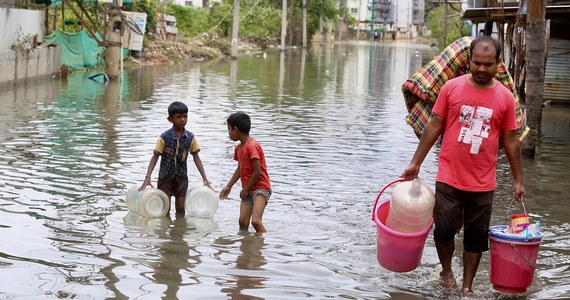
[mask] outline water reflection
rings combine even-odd
[[[239,244],[239,254],[235,260],[234,267],[230,267],[229,273],[234,279],[228,279],[229,282],[224,285],[232,285],[221,290],[225,294],[231,299],[265,299],[256,295],[256,290],[262,289],[265,285],[266,277],[254,271],[261,270],[266,263],[266,259],[263,255],[262,250],[266,244],[265,244],[263,235],[243,232],[237,237],[220,237],[214,241],[214,245],[223,245],[223,249],[230,249],[237,244]],[[235,269],[235,272],[230,269]]]
[[[153,282],[167,287],[163,294],[162,299],[173,299],[177,298],[178,290],[186,284],[192,284],[185,281],[181,275],[186,274],[194,267],[201,262],[200,254],[194,247],[190,247],[188,243],[184,240],[184,235],[188,229],[185,216],[177,216],[167,230],[164,238],[164,242],[158,246],[157,251],[159,255],[159,259],[154,265]]]
[[[45,297],[112,299],[151,298],[316,298],[383,299],[387,298],[434,299],[445,297],[439,288],[437,255],[430,235],[420,267],[412,272],[399,275],[382,269],[376,261],[376,234],[370,215],[376,192],[403,171],[417,145],[417,139],[404,120],[406,113],[400,88],[402,82],[436,53],[426,47],[387,42],[315,47],[305,52],[299,50],[240,57],[239,61],[218,61],[193,65],[130,69],[125,75],[124,86],[89,81],[88,74],[72,74],[66,83],[47,80],[0,91],[0,222],[0,297],[41,298]],[[218,190],[236,169],[232,157],[235,143],[228,139],[225,118],[238,108],[252,114],[252,134],[263,143],[275,192],[265,214],[270,232],[262,236],[235,234],[239,209],[238,188],[221,204],[213,220],[182,218],[145,219],[128,213],[123,200],[128,186],[142,182],[156,138],[168,125],[166,107],[178,99],[190,107],[188,128],[200,138],[202,159],[210,180]],[[523,299],[568,298],[570,290],[566,282],[570,275],[568,206],[564,203],[570,158],[569,107],[551,107],[544,109],[543,130],[536,160],[523,160],[528,197],[527,206],[532,218],[544,224],[546,235],[540,251],[535,281]],[[503,221],[513,191],[506,157],[501,153],[493,225]],[[488,279],[489,255],[484,255],[475,283],[476,298],[505,298],[491,289]],[[437,166],[435,153],[428,154],[420,175],[427,183],[433,183]],[[459,275],[459,256],[452,261]],[[198,172],[192,169],[188,176],[199,178]]]

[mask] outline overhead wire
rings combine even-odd
[[[240,21],[242,21],[250,14],[260,1],[261,0],[257,0],[254,4],[246,14],[247,15],[243,15],[245,16],[241,18]]]

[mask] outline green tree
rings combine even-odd
[[[202,9],[191,7],[183,6],[171,3],[169,3],[164,7],[162,8],[162,12],[166,14],[173,15],[176,17],[176,23],[178,31],[178,34],[184,37],[189,37],[197,35],[207,31],[209,29],[210,23],[208,16],[208,11]]]
[[[253,41],[263,46],[275,41],[280,36],[281,24],[281,7],[275,7],[275,3],[268,0],[242,0],[240,4],[240,26],[239,35],[240,39]],[[229,37],[231,34],[233,17],[231,13],[233,8],[234,0],[226,0],[219,4],[215,4],[211,7],[209,15],[211,25],[216,27],[214,31],[225,37]]]
[[[261,6],[257,5],[251,8],[243,14],[240,23],[240,30],[243,37],[250,39],[262,45],[266,45],[269,43],[276,42],[278,37],[280,36],[281,24],[281,11],[269,6]]]
[[[214,3],[211,7],[209,12],[209,16],[210,24],[212,24],[213,32],[220,34],[224,37],[229,37],[231,34],[232,24],[232,20],[231,13],[233,6],[233,1],[226,3],[230,1],[225,1],[221,3]]]
[[[470,28],[469,23],[462,20],[457,12],[451,9],[449,10],[448,17],[446,41],[443,41],[444,29],[444,6],[440,5],[431,9],[428,13],[426,21],[428,27],[431,31],[434,38],[437,42],[440,48],[444,48],[452,42],[459,38],[470,34]]]

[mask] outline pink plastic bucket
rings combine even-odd
[[[542,241],[538,241],[518,242],[500,239],[493,236],[489,236],[490,240],[490,279],[494,289],[501,292],[514,294],[526,292],[527,288],[532,284],[539,248]]]
[[[398,272],[408,272],[417,268],[420,264],[425,242],[433,224],[433,218],[431,218],[428,226],[422,231],[415,233],[403,233],[392,230],[385,225],[390,207],[390,200],[383,202],[379,205],[377,205],[378,200],[386,188],[394,183],[405,181],[406,180],[397,180],[388,184],[379,194],[376,200],[373,211],[373,219],[376,223],[377,235],[377,260],[381,266],[391,271]]]

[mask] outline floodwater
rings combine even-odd
[[[438,259],[430,232],[419,268],[409,273],[395,273],[382,268],[376,260],[376,228],[371,219],[372,206],[380,189],[399,176],[410,160],[418,140],[404,120],[406,113],[400,86],[413,73],[437,53],[428,47],[400,42],[380,44],[340,44],[304,52],[300,50],[262,55],[243,55],[239,60],[176,66],[132,68],[125,73],[123,86],[87,79],[92,73],[72,74],[67,80],[49,79],[0,89],[0,299],[303,299],[421,299],[460,298],[458,294],[446,292],[440,287]],[[229,199],[221,203],[213,220],[173,216],[148,220],[129,213],[123,200],[130,185],[141,184],[158,135],[169,127],[166,109],[169,103],[178,100],[190,106],[188,129],[195,134],[202,147],[200,154],[209,178],[218,192],[225,184],[237,166],[232,159],[234,143],[228,139],[225,118],[238,109],[252,114],[253,134],[264,146],[274,191],[263,219],[268,231],[262,235],[238,232],[239,187],[234,187]],[[512,296],[494,291],[489,280],[489,253],[484,253],[474,285],[474,299],[560,299],[570,297],[570,206],[567,201],[570,163],[570,107],[551,106],[544,109],[543,130],[536,158],[523,160],[528,197],[525,207],[533,220],[542,222],[545,234],[539,253],[533,284],[525,294]],[[501,154],[492,225],[504,224],[512,193],[509,165]],[[437,163],[435,150],[427,156],[420,177],[433,187]],[[461,256],[458,250],[452,263],[457,279],[461,281]],[[195,167],[189,165],[191,181],[200,179]],[[389,190],[380,199],[388,200]]]

